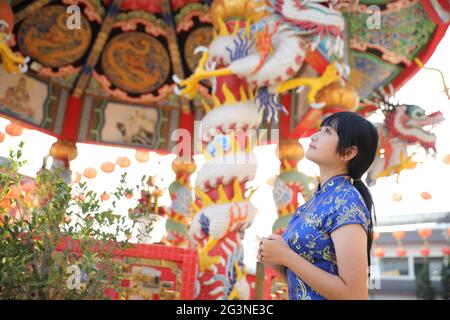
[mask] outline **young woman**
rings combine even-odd
[[[305,157],[318,165],[320,169],[320,183],[312,199],[299,207],[291,219],[282,236],[274,234],[261,240],[258,255],[258,260],[279,272],[288,283],[289,299],[368,299],[368,266],[370,266],[370,250],[372,242],[373,228],[372,212],[373,204],[369,190],[361,180],[362,175],[366,172],[374,160],[378,143],[378,134],[373,124],[356,113],[350,112],[338,112],[324,119],[318,132],[311,136],[311,143]]]

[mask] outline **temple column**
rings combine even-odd
[[[190,184],[190,176],[196,171],[196,165],[193,159],[189,162],[181,160],[183,158],[176,157],[172,163],[172,169],[176,175],[175,181],[172,182],[169,187],[169,191],[172,202],[168,211],[168,218],[166,222],[167,239],[171,245],[182,247],[187,247],[189,243],[188,234],[188,226],[192,218],[191,204],[193,199]]]
[[[307,202],[312,196],[312,192],[309,187],[311,180],[308,176],[298,171],[298,162],[304,158],[304,149],[297,139],[281,139],[276,151],[280,160],[280,173],[274,181],[273,194],[277,209],[278,217],[274,223],[272,229],[274,233],[282,234],[289,221],[299,205],[298,197],[299,192]]]

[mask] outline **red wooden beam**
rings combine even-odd
[[[63,126],[61,134],[61,140],[68,140],[73,142],[77,142],[78,132],[79,126],[81,121],[82,105],[82,98],[71,95],[68,100],[67,105]]]

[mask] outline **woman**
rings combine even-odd
[[[291,219],[282,236],[274,234],[261,240],[258,255],[258,260],[279,272],[288,283],[289,299],[368,299],[368,266],[370,266],[370,250],[372,242],[373,228],[372,215],[373,203],[369,190],[361,180],[362,175],[366,172],[374,160],[376,153],[378,141],[377,131],[373,124],[356,113],[350,112],[340,112],[331,115],[323,120],[319,131],[311,136],[311,143],[305,157],[318,165],[320,169],[320,183],[312,199],[299,207]]]

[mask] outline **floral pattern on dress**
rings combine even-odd
[[[332,274],[337,275],[338,271],[335,249],[331,237],[331,233],[341,226],[349,224],[361,224],[367,232],[370,224],[370,214],[359,192],[352,184],[350,177],[346,175],[340,175],[331,178],[321,187],[319,186],[313,198],[298,208],[287,226],[283,235],[283,239],[295,252],[314,265]],[[287,269],[289,296],[290,300],[321,299],[325,299],[292,271]]]

